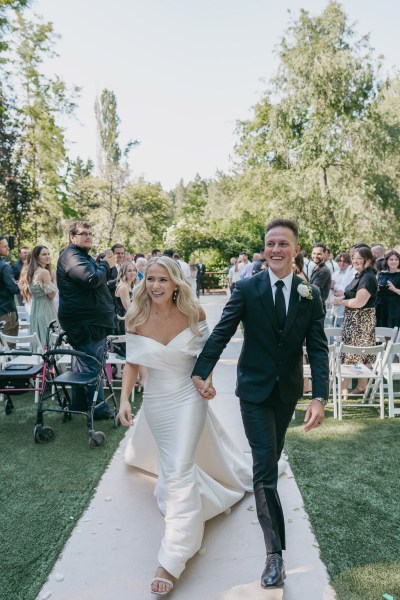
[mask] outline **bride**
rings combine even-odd
[[[251,458],[239,450],[224,430],[207,402],[202,399],[191,381],[192,368],[209,334],[204,311],[193,299],[190,285],[186,281],[178,263],[166,256],[152,258],[148,263],[143,280],[135,289],[133,302],[126,315],[127,346],[127,362],[124,368],[119,416],[122,425],[129,426],[133,424],[129,397],[137,377],[139,365],[148,366],[148,377],[144,393],[142,409],[135,421],[132,439],[127,449],[126,460],[131,465],[158,474],[155,494],[159,508],[165,516],[165,532],[158,555],[158,567],[151,585],[152,593],[162,595],[169,593],[184,569],[186,563],[201,547],[205,521],[225,511],[241,499],[246,491],[252,491]],[[216,394],[212,386],[207,400]]]

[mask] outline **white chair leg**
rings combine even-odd
[[[393,385],[393,381],[391,377],[389,377],[388,380],[388,396],[389,414],[389,418],[393,418],[394,416],[394,400]]]
[[[341,420],[342,420],[342,384],[341,377],[339,377],[338,380],[338,419]]]
[[[385,414],[384,413],[384,399],[383,386],[383,382],[381,378],[380,383],[380,418],[383,419],[384,419]]]

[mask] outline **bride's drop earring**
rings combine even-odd
[[[172,293],[172,298],[174,302],[176,302],[178,294],[178,290],[174,290],[173,295]]]

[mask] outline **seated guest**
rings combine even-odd
[[[298,253],[295,257],[293,261],[292,267],[293,271],[297,276],[306,281],[308,281],[308,279],[303,269],[304,269],[304,259],[302,254]]]

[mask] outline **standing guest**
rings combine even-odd
[[[105,347],[107,336],[112,334],[116,328],[114,302],[106,283],[112,269],[116,264],[117,256],[111,252],[98,264],[89,254],[93,243],[92,225],[85,221],[78,221],[71,224],[69,230],[70,243],[60,254],[57,267],[57,281],[60,299],[59,310],[59,322],[67,334],[68,340],[73,348],[95,357],[101,356]],[[79,386],[72,386],[72,410],[85,410],[91,406],[95,387],[90,385],[83,389]],[[73,357],[72,371],[91,373],[95,377],[98,372],[98,365],[92,360]],[[95,419],[113,417],[113,412],[104,401],[104,392],[101,384],[98,396],[99,407],[95,411]]]
[[[246,457],[236,446],[213,413],[211,407],[200,397],[191,380],[191,372],[199,352],[207,339],[208,331],[204,311],[194,299],[190,287],[177,263],[167,256],[152,258],[147,265],[144,281],[135,289],[133,302],[126,316],[127,344],[127,360],[123,373],[119,418],[123,426],[132,426],[132,414],[129,396],[136,381],[139,365],[146,365],[150,370],[143,398],[143,406],[135,422],[132,439],[125,456],[128,464],[148,471],[156,453],[158,460],[158,479],[154,494],[161,511],[165,516],[165,533],[158,554],[158,567],[151,585],[152,594],[163,595],[169,593],[185,568],[186,563],[201,547],[205,521],[223,512],[240,500],[251,485],[251,469]],[[201,439],[203,431],[207,443],[202,446]],[[202,469],[196,464],[195,457],[202,462]],[[215,465],[219,465],[218,474]]]
[[[312,252],[312,261],[314,262],[315,266],[312,272],[310,279],[311,284],[316,285],[320,290],[324,309],[326,313],[326,306],[325,304],[329,294],[331,282],[331,273],[329,269],[325,264],[324,260],[326,249],[326,245],[320,242],[313,245]]]
[[[188,282],[190,282],[191,275],[190,273],[190,269],[188,263],[181,259],[179,254],[174,252],[173,257],[173,258],[180,266],[181,267],[185,277],[187,278]]]
[[[163,251],[163,255],[171,258],[173,257],[173,253],[174,254],[172,249],[167,249]]]
[[[304,264],[303,271],[306,276],[308,281],[309,281],[312,273],[316,265],[314,263],[309,257],[307,252],[303,250],[299,252],[303,257]]]
[[[46,246],[39,245],[33,249],[27,271],[27,280],[32,298],[31,312],[30,317],[30,329],[31,333],[37,333],[40,342],[43,347],[47,345],[48,327],[51,321],[58,321],[56,307],[54,301],[57,291],[55,283],[55,276],[51,270],[51,262],[49,250]]]
[[[153,249],[151,252],[151,256],[154,257],[162,256],[161,255],[161,251],[158,249]]]
[[[229,270],[228,275],[228,282],[230,289],[231,293],[232,293],[237,281],[239,280],[241,271],[239,265],[240,265],[239,260],[239,258],[236,258],[234,263]]]
[[[10,253],[7,237],[0,235],[0,321],[4,321],[3,334],[14,336],[18,335],[19,324],[16,305],[14,296],[19,293],[19,288],[14,278],[11,267],[5,259]],[[15,344],[9,345],[11,349],[15,348]]]
[[[352,256],[352,264],[356,272],[356,276],[346,288],[342,297],[334,297],[333,304],[337,306],[341,305],[345,307],[342,336],[342,342],[347,345],[354,346],[375,346],[376,306],[378,285],[377,281],[373,255],[370,248],[365,246],[359,246]],[[346,364],[371,364],[374,359],[374,355],[341,355],[341,361]],[[367,383],[366,379],[359,379],[357,387],[350,393],[357,394],[364,393]],[[349,380],[343,380],[343,387],[344,395],[347,395]]]
[[[255,263],[253,266],[253,270],[252,274],[254,275],[254,274],[258,273],[266,267],[265,254],[265,250],[264,248],[259,251],[259,258]]]
[[[132,261],[123,264],[119,272],[115,294],[115,304],[117,317],[121,317],[118,321],[118,335],[125,335],[125,323],[124,318],[127,310],[128,310],[132,297],[133,289],[138,280],[138,275],[135,263]]]
[[[125,260],[125,250],[123,244],[118,243],[111,246],[111,252],[115,253],[116,259],[116,264],[111,270],[110,276],[107,281],[107,285],[111,294],[114,298],[117,283],[118,275],[120,271],[121,267]]]
[[[19,276],[18,284],[20,291],[21,300],[27,314],[30,315],[32,302],[32,296],[29,288],[29,284],[27,280],[28,265],[29,265],[31,257],[31,253],[29,251],[26,263],[22,266],[21,272]]]
[[[298,253],[295,257],[292,266],[293,271],[297,276],[305,281],[308,281],[308,279],[304,272],[303,267],[304,269],[304,261],[303,257],[301,253]]]
[[[312,373],[312,398],[305,415],[306,431],[319,427],[324,419],[324,407],[328,399],[329,379],[328,346],[324,330],[324,313],[319,290],[303,281],[292,273],[293,260],[299,251],[297,223],[286,219],[275,219],[267,225],[265,238],[267,269],[249,279],[238,281],[221,317],[200,354],[192,373],[193,382],[205,399],[212,388],[211,373],[229,340],[235,333],[240,322],[244,324],[244,345],[238,362],[236,395],[239,397],[244,427],[253,454],[253,482],[258,518],[263,531],[267,555],[266,565],[261,577],[261,587],[270,589],[283,586],[285,575],[282,552],[285,548],[285,530],[283,513],[277,489],[278,463],[284,444],[285,435],[297,402],[303,393],[303,344],[305,340]]]
[[[201,291],[204,296],[205,290],[205,279],[206,267],[204,263],[202,258],[200,258],[198,263],[197,266],[197,295],[199,297]]]
[[[349,253],[342,252],[336,257],[336,261],[339,266],[339,270],[334,272],[332,275],[331,283],[331,287],[334,296],[342,297],[345,289],[349,283],[353,280],[354,276],[351,264],[351,258]],[[344,318],[344,306],[337,306],[333,304],[332,307],[332,315],[334,318],[334,326],[341,326]]]
[[[139,256],[135,259],[135,263],[137,268],[138,276],[138,280],[139,282],[143,280],[144,276],[144,271],[147,264],[147,260],[143,256]]]
[[[324,260],[325,264],[328,268],[330,271],[331,275],[335,272],[339,270],[339,266],[335,260],[334,260],[332,251],[327,247],[325,253]]]
[[[195,257],[192,257],[189,263],[190,275],[190,282],[192,290],[192,294],[195,299],[197,296],[197,265]]]
[[[30,254],[30,249],[26,246],[20,247],[18,253],[19,259],[16,263],[11,264],[12,269],[15,281],[19,282],[20,275],[22,270],[24,266],[27,266],[28,261],[28,257]],[[19,305],[24,305],[24,300],[22,294],[18,292],[17,297]]]
[[[371,247],[371,250],[375,261],[375,265],[377,270],[378,271],[382,270],[385,256],[385,250],[383,245],[379,244],[378,244]]]
[[[377,320],[377,326],[388,327],[400,327],[400,254],[394,250],[390,250],[385,256],[381,271],[378,274]]]
[[[248,262],[247,266],[243,269],[240,275],[240,279],[244,279],[248,278],[252,276],[255,265],[259,262],[260,258],[260,254],[258,253],[254,253],[251,262]]]

